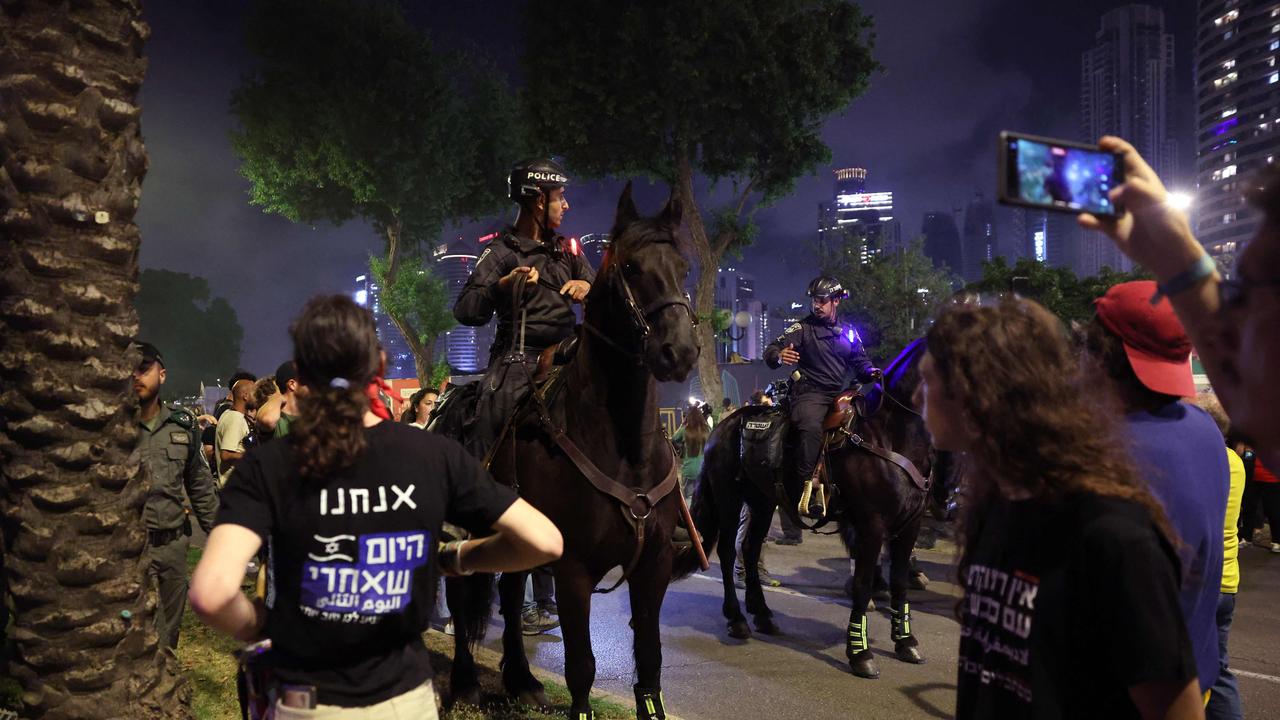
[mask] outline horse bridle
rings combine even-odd
[[[689,296],[686,292],[675,296],[663,296],[652,301],[642,308],[636,299],[635,295],[621,268],[615,265],[613,273],[621,288],[621,299],[628,310],[632,321],[633,330],[638,336],[638,350],[627,349],[584,318],[583,327],[618,352],[631,358],[639,364],[643,363],[644,350],[652,331],[651,318],[669,306],[677,305],[686,308],[692,327],[697,328],[699,324],[696,314],[691,306]]]

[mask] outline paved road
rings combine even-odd
[[[851,717],[886,718],[945,718],[951,715],[955,697],[954,684],[958,627],[952,615],[957,591],[949,582],[948,551],[919,551],[920,564],[932,580],[927,591],[912,591],[913,625],[929,663],[921,666],[906,665],[893,658],[887,614],[876,613],[870,621],[873,649],[879,656],[881,679],[865,680],[851,676],[844,656],[843,635],[850,608],[840,591],[849,565],[836,538],[808,535],[803,545],[796,547],[767,546],[766,563],[785,586],[766,597],[786,635],[774,637],[757,635],[746,641],[729,640],[720,611],[721,588],[716,563],[711,568],[716,580],[696,576],[671,586],[663,609],[664,691],[669,711],[686,720],[719,720],[736,717],[804,717],[808,720],[845,720]],[[1280,556],[1252,546],[1242,551],[1243,590],[1239,597],[1231,645],[1233,665],[1242,671],[1240,682],[1248,719],[1280,718]],[[631,697],[633,662],[625,592],[595,597],[592,628],[598,671],[595,687],[625,698]],[[556,673],[563,673],[563,647],[558,630],[525,642],[534,664]],[[497,633],[490,633],[487,645],[497,648]]]

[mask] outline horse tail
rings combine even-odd
[[[708,476],[707,467],[704,463],[690,506],[690,513],[698,532],[702,538],[703,553],[710,557],[715,547],[719,530],[719,525],[711,479]],[[684,578],[701,569],[697,553],[691,548],[677,556],[673,564],[672,579],[676,580]]]
[[[483,639],[487,628],[493,601],[494,574],[475,574],[467,576],[447,578],[445,583],[448,606],[454,622],[455,632],[463,633],[473,651]]]

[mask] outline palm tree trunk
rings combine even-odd
[[[140,137],[137,95],[146,69],[141,48],[150,31],[142,20],[139,0],[84,0],[75,3],[31,0],[4,3],[0,16],[0,248],[0,488],[0,519],[5,537],[4,582],[16,609],[11,637],[17,647],[6,672],[23,685],[24,718],[189,718],[187,685],[176,675],[176,658],[160,650],[152,616],[157,601],[145,578],[143,507],[150,483],[139,471],[131,374],[139,357],[128,346],[138,327],[132,301],[136,291],[139,232],[133,221],[148,160]]]

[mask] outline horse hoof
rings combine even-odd
[[[868,613],[873,613],[876,609],[876,605],[874,599],[869,599],[867,604],[866,611]]]
[[[865,650],[856,654],[849,659],[852,672],[855,676],[868,679],[877,679],[880,675],[877,665],[870,650]]]
[[[758,632],[767,635],[782,635],[780,627],[776,624],[771,616],[759,616],[755,618],[755,627]]]
[[[908,587],[912,589],[921,590],[926,590],[930,581],[922,571],[911,575],[908,582]]]
[[[895,652],[896,656],[900,661],[913,664],[924,664],[925,660],[919,651],[915,643],[913,642],[908,644],[898,643],[895,648]]]
[[[541,710],[549,708],[551,704],[545,693],[542,689],[523,690],[515,695],[517,701],[523,705]]]
[[[736,620],[728,623],[728,633],[731,638],[744,640],[750,638],[752,634],[750,629],[745,620]]]
[[[455,691],[452,695],[452,704],[455,706],[460,704],[475,707],[481,706],[481,696],[479,687],[471,687],[460,691]]]

